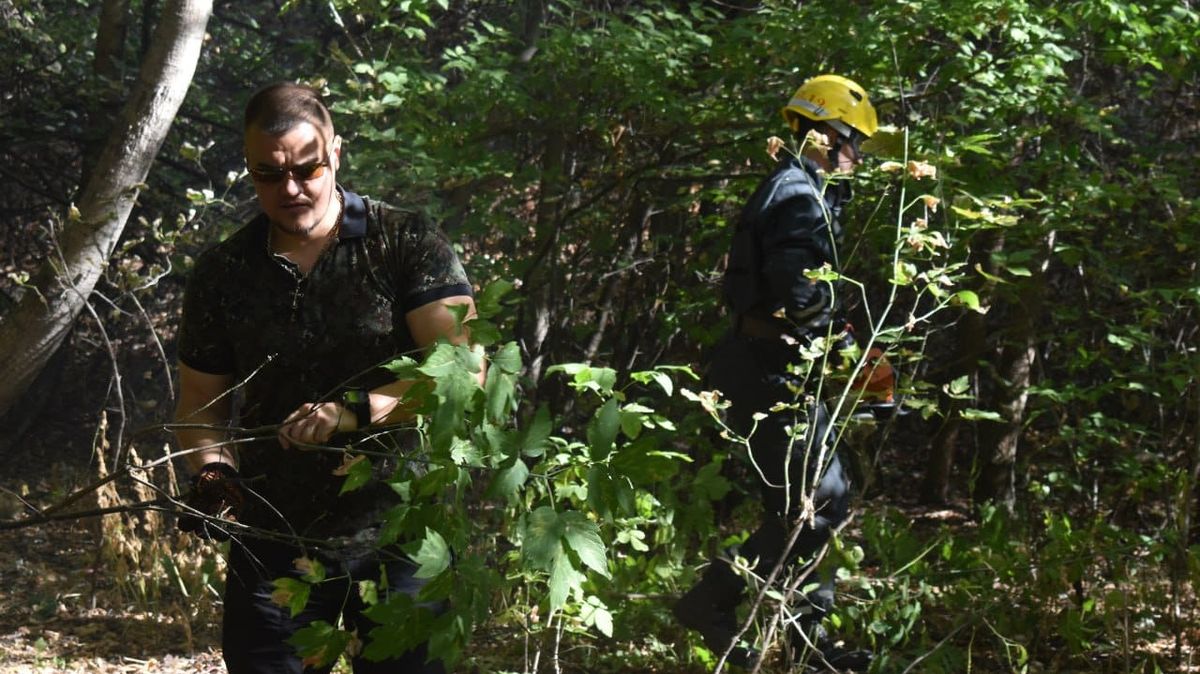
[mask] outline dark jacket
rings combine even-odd
[[[747,315],[764,320],[772,320],[782,308],[783,322],[790,332],[809,333],[820,331],[829,325],[834,308],[835,290],[828,282],[810,280],[805,275],[806,270],[819,268],[827,263],[836,271],[839,267],[837,247],[841,237],[841,228],[837,221],[841,200],[820,175],[816,163],[806,158],[787,156],[760,184],[742,210],[731,249],[724,285],[725,300],[735,315]]]

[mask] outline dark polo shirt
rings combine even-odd
[[[395,378],[380,365],[417,349],[404,318],[407,312],[443,298],[473,294],[461,264],[445,235],[424,213],[396,209],[343,190],[345,209],[337,240],[325,251],[307,275],[268,248],[269,222],[262,214],[198,258],[186,290],[179,340],[179,358],[187,366],[204,373],[230,375],[239,386],[239,425],[249,428],[277,424],[304,402],[338,399],[345,386],[375,388]],[[251,491],[242,520],[248,524],[306,536],[349,535],[366,526],[378,515],[387,488],[380,484],[339,498],[342,478],[331,475],[343,458],[336,453],[283,450],[273,438],[240,446],[240,469]]]

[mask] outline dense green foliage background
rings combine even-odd
[[[703,669],[715,661],[668,620],[669,598],[691,583],[701,556],[739,528],[718,528],[714,510],[743,523],[754,514],[737,441],[723,439],[699,380],[703,352],[727,326],[718,297],[722,258],[741,201],[771,166],[766,139],[785,133],[776,109],[806,77],[828,70],[862,81],[893,131],[877,150],[881,160],[931,165],[934,178],[869,163],[845,221],[853,320],[880,341],[900,370],[910,415],[885,427],[847,428],[845,443],[856,454],[866,507],[829,557],[845,567],[839,633],[880,653],[878,671],[1171,671],[1194,665],[1197,479],[1200,474],[1197,236],[1198,14],[1190,2],[967,0],[731,4],[672,2],[336,0],[332,3],[218,4],[196,79],[95,304],[100,327],[120,343],[118,366],[148,374],[123,378],[122,424],[165,419],[169,385],[151,328],[170,350],[183,275],[199,249],[235,229],[254,206],[241,172],[240,109],[249,91],[273,79],[300,79],[327,90],[345,146],[342,182],[350,189],[395,203],[418,203],[439,213],[478,285],[492,369],[483,391],[462,377],[480,354],[447,348],[395,369],[432,381],[420,447],[431,471],[395,477],[399,502],[388,523],[455,608],[432,622],[388,602],[376,610],[392,648],[432,630],[437,646],[489,671],[546,669],[551,661],[573,671]],[[112,105],[129,86],[154,20],[156,2],[133,2],[111,67],[94,64],[99,10],[84,3],[48,1],[0,4],[6,48],[0,78],[4,296],[22,293],[35,259],[49,254]],[[910,514],[919,501],[970,512],[971,522],[940,526]],[[350,638],[327,625],[303,637],[312,654]]]

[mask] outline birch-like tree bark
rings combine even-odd
[[[43,265],[33,281],[38,292],[28,292],[0,325],[0,416],[12,410],[53,353],[59,348],[93,291],[112,254],[145,179],[189,87],[197,65],[212,6],[212,0],[168,0],[136,84],[83,191],[77,209],[72,209],[58,237],[58,250]]]

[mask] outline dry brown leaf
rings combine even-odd
[[[773,160],[778,160],[778,154],[782,148],[786,145],[785,141],[777,136],[772,136],[767,139],[766,152]]]
[[[922,161],[921,162],[910,160],[907,165],[907,169],[910,176],[914,179],[919,180],[927,177],[932,179],[936,179],[937,169],[932,165]]]
[[[366,459],[366,455],[353,455],[348,454],[344,455],[342,464],[331,473],[336,476],[346,476],[354,465]]]

